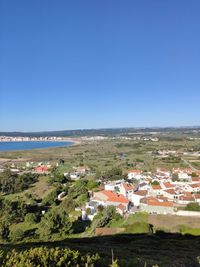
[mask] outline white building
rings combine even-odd
[[[180,172],[178,174],[178,180],[185,181],[192,181],[192,177],[186,173]]]
[[[143,173],[139,170],[132,170],[128,171],[128,178],[129,180],[133,179],[140,180],[142,177],[141,173]]]
[[[135,207],[136,206],[140,206],[140,200],[147,196],[148,195],[148,191],[146,190],[141,190],[134,192],[132,195],[132,200],[131,200]]]
[[[120,194],[121,194],[131,201],[132,199],[132,195],[134,191],[134,186],[132,184],[128,183],[122,183],[119,188],[120,192]]]

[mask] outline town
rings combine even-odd
[[[97,186],[94,192],[89,192],[89,201],[87,201],[85,205],[78,207],[75,209],[82,211],[82,220],[92,220],[97,213],[99,206],[105,207],[110,206],[114,206],[116,210],[120,215],[125,216],[139,212],[146,212],[151,214],[155,214],[189,216],[200,216],[199,208],[200,200],[200,171],[195,172],[190,168],[173,168],[171,171],[158,168],[155,173],[141,171],[137,169],[133,170],[128,170],[121,176],[125,177],[115,181],[115,177],[111,180],[107,177],[98,177],[97,182]],[[50,163],[43,165],[43,163],[34,164],[34,162],[26,162],[26,167],[23,167],[24,170],[16,169],[15,164],[10,165],[10,169],[11,173],[26,174],[30,172],[41,175],[50,175],[53,168]],[[73,167],[74,171],[69,173],[67,172],[63,172],[63,177],[68,177],[68,181],[74,182],[80,180],[84,180],[91,173],[89,167],[78,166],[80,167]],[[66,195],[66,191],[58,193],[57,198],[61,201]],[[4,169],[0,169],[0,172],[4,172]],[[59,165],[57,162],[57,168]],[[88,214],[88,208],[90,211]]]
[[[179,169],[174,168],[171,172],[159,168],[155,174],[149,173],[145,174],[138,170],[129,170],[126,181],[124,179],[111,182],[109,181],[103,184],[104,190],[92,194],[90,203],[86,207],[90,207],[95,214],[96,208],[99,205],[107,206],[111,205],[115,206],[117,211],[122,215],[126,215],[131,213],[140,212],[138,211],[156,214],[187,215],[192,216],[200,216],[200,212],[188,211],[183,210],[188,204],[193,203],[200,204],[200,172],[195,173],[190,169]]]
[[[118,237],[120,245],[122,237],[126,243],[121,251],[121,246],[116,245],[117,255],[123,250],[121,265],[126,266],[128,256],[129,238],[138,242],[137,249],[144,245],[148,248],[148,238],[160,244],[159,237],[166,236],[163,254],[168,247],[169,240],[173,240],[173,246],[175,251],[177,239],[172,237],[178,235],[183,239],[181,245],[188,244],[192,245],[192,251],[198,251],[198,240],[196,240],[200,233],[200,159],[199,132],[192,130],[186,134],[177,130],[177,134],[166,131],[160,132],[153,130],[142,133],[127,133],[120,134],[121,130],[115,130],[116,134],[93,135],[88,130],[87,135],[78,135],[63,138],[72,142],[67,146],[62,146],[62,142],[58,142],[58,147],[48,147],[48,139],[62,141],[63,137],[52,134],[52,137],[45,136],[41,137],[41,143],[47,144],[47,148],[7,151],[0,151],[0,215],[1,219],[0,228],[0,242],[6,245],[18,243],[22,245],[28,242],[58,242],[71,248],[74,247],[74,242],[81,243],[84,249],[84,242],[90,242],[90,248],[97,247],[94,251],[98,253],[102,248],[102,240],[112,240],[111,248]],[[34,138],[30,136],[31,142],[15,141],[23,139],[17,136],[6,142],[2,141],[1,145],[14,145],[20,143],[24,145],[38,143],[39,137]],[[106,267],[110,261],[110,254],[105,246],[103,241],[103,248],[106,255]],[[145,266],[144,260],[141,265],[137,262],[135,266]],[[77,244],[74,248],[80,249]],[[131,258],[135,258],[136,252]],[[156,257],[154,263],[158,262]],[[29,140],[24,137],[23,140]]]

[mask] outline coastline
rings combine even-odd
[[[76,145],[81,144],[81,139],[73,138],[64,138],[60,139],[60,138],[58,139],[34,139],[26,140],[28,139],[20,140],[21,139],[17,140],[13,139],[14,140],[0,140],[0,143],[5,143],[20,142],[72,142],[72,145]]]
[[[64,139],[54,140],[46,140],[48,139],[42,140],[32,140],[8,140],[0,141],[0,154],[5,153],[16,153],[24,151],[29,151],[38,150],[36,151],[49,149],[56,148],[65,147],[76,146],[80,144],[81,143],[79,139],[75,138],[62,138]],[[46,146],[45,144],[46,142]],[[52,142],[52,146],[51,144]]]

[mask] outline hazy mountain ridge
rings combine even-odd
[[[182,133],[192,133],[198,131],[200,131],[200,126],[193,126],[189,127],[154,127],[150,128],[150,127],[120,128],[113,128],[91,129],[84,129],[70,130],[52,131],[30,132],[0,132],[0,136],[10,136],[15,137],[22,136],[30,136],[34,137],[43,136],[50,136],[48,137],[55,136],[64,137],[71,136],[75,137],[88,136],[95,136],[99,135],[106,136],[118,135],[135,134],[144,134],[157,132],[161,133],[170,132],[175,133],[173,132]]]

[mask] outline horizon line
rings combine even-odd
[[[173,128],[177,129],[186,128],[200,128],[200,125],[186,126],[188,125],[183,126],[184,125],[180,126],[145,126],[137,127],[139,126],[131,127],[133,126],[123,127],[114,127],[90,128],[82,128],[63,130],[48,130],[30,131],[16,131],[18,130],[8,131],[4,130],[3,132],[1,129],[0,133],[38,133],[51,132],[55,132],[80,131],[98,130],[103,130],[116,129],[160,129]]]

